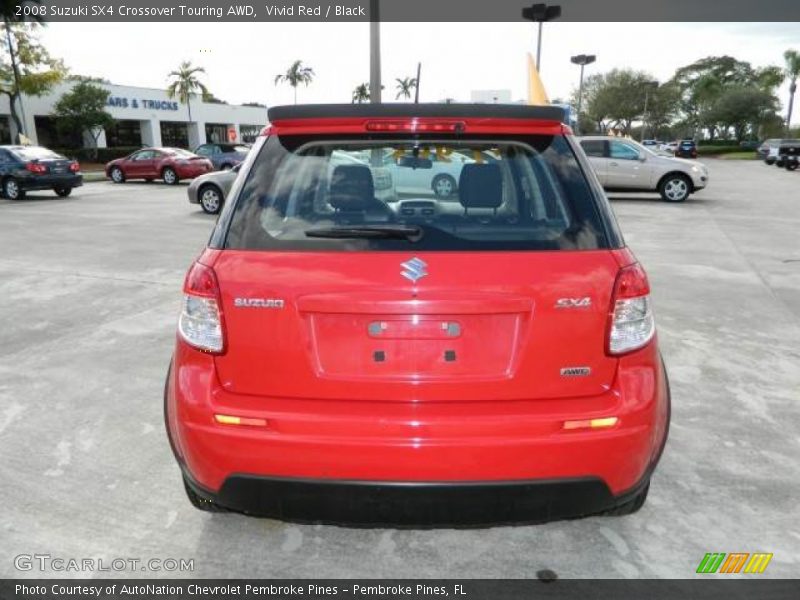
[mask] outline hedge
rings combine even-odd
[[[69,158],[79,160],[77,161],[106,163],[112,160],[126,156],[137,150],[141,149],[142,146],[128,147],[90,148],[65,148],[53,147],[52,150]]]
[[[703,156],[726,154],[738,152],[742,152],[744,150],[738,145],[732,145],[720,146],[704,144],[698,147],[698,155]]]

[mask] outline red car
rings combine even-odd
[[[647,275],[625,244],[599,183],[557,106],[383,104],[272,107],[267,128],[243,166],[208,245],[186,274],[175,350],[165,386],[165,417],[168,434],[192,504],[205,511],[226,509],[290,520],[407,525],[477,524],[544,520],[600,513],[623,515],[641,508],[667,437],[671,405],[667,377],[658,348]],[[426,170],[435,178],[436,165],[458,160],[458,193],[446,200],[425,189],[387,203],[376,198],[370,163],[388,156],[401,168]],[[352,163],[331,162],[332,153],[354,157]]]
[[[143,179],[149,181],[156,179],[162,179],[166,184],[175,185],[182,179],[191,179],[212,171],[214,167],[209,160],[186,150],[178,148],[161,147],[163,148],[145,148],[137,151],[125,157],[111,161],[105,165],[106,176],[116,183],[123,183],[129,179]]]

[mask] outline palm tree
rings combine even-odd
[[[190,100],[191,95],[200,92],[202,96],[207,96],[209,92],[205,85],[197,79],[197,74],[205,72],[204,68],[192,66],[191,61],[183,61],[178,70],[170,72],[167,76],[173,78],[167,89],[167,93],[170,98],[178,98],[180,102],[187,104],[189,116],[189,123],[193,122],[192,118]]]
[[[313,69],[309,67],[304,67],[301,60],[296,60],[285,73],[276,76],[274,82],[275,85],[282,82],[288,83],[294,89],[294,103],[297,104],[297,86],[302,83],[307,86],[311,83],[315,75]]]
[[[370,98],[370,91],[368,83],[362,83],[355,88],[352,93],[352,103],[359,103],[368,102]]]
[[[784,57],[786,64],[785,72],[790,81],[790,85],[789,89],[790,95],[788,107],[788,111],[786,125],[788,133],[791,126],[791,122],[793,109],[794,96],[797,89],[797,81],[800,76],[800,52],[793,49],[789,49],[784,53]]]
[[[406,98],[406,99],[410,99],[412,90],[416,88],[417,84],[416,78],[405,77],[404,79],[396,78],[396,88],[397,90],[396,99],[398,99],[402,96]]]

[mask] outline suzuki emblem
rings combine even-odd
[[[427,270],[427,264],[422,260],[416,257],[415,257],[401,264],[402,269],[401,275],[406,278],[415,283],[424,276],[428,275]]]

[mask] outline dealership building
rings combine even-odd
[[[97,147],[175,146],[192,149],[205,142],[252,142],[267,122],[267,108],[203,102],[198,95],[191,98],[191,120],[187,105],[169,97],[165,90],[96,83],[110,92],[106,110],[115,120],[114,124],[99,134]],[[75,82],[65,82],[56,86],[46,95],[39,97],[23,96],[21,110],[18,102],[17,111],[24,122],[24,134],[36,144],[58,148],[95,146],[92,136],[75,132],[65,132],[57,127],[53,113],[55,105],[64,93],[70,90]],[[4,94],[0,102],[0,143],[7,144],[16,141],[16,129],[10,114],[8,96]]]

